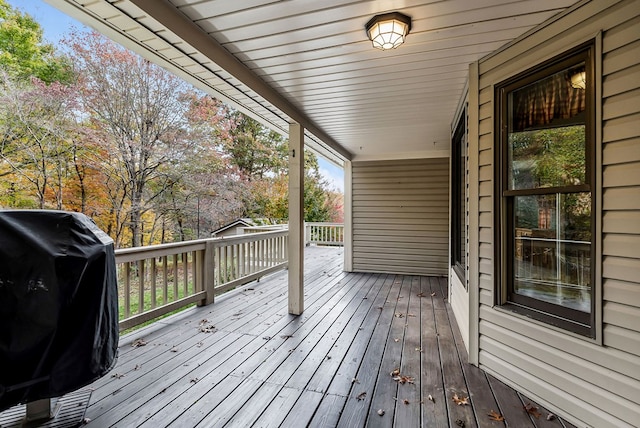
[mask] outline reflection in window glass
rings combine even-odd
[[[515,227],[514,242],[515,256],[513,260],[514,280],[514,293],[588,313],[591,309],[591,267],[590,263],[591,251],[591,195],[587,192],[583,193],[522,196],[514,197],[514,223]]]
[[[509,189],[530,189],[578,185],[585,184],[585,126],[581,125],[571,126],[544,130],[528,131],[509,134],[509,152],[510,156],[509,171]]]
[[[573,76],[584,74],[584,62],[532,83],[509,93],[508,100],[509,118],[508,131],[508,189],[528,189],[579,185],[585,183],[585,123],[586,97],[584,88],[573,84]]]

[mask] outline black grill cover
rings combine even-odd
[[[13,211],[0,211],[0,411],[19,403],[59,396],[91,383],[108,372],[115,363],[119,335],[118,322],[117,284],[113,241],[83,214],[55,211]]]

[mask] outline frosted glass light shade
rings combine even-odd
[[[394,49],[404,43],[405,39],[411,28],[411,19],[407,16],[397,12],[374,16],[365,26],[369,38],[372,42],[374,47],[378,49],[385,50]]]

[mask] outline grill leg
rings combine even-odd
[[[26,405],[25,424],[30,424],[36,421],[42,421],[51,419],[56,417],[60,406],[52,404],[52,399],[48,398],[50,399],[45,399],[28,402]]]

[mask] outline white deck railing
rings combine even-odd
[[[305,222],[305,244],[307,245],[344,246],[344,223],[314,222]],[[280,230],[288,228],[288,224],[281,224],[279,225],[268,225],[246,227],[240,228],[244,234],[261,233],[267,231]]]
[[[120,330],[127,329],[194,303],[201,305],[213,303],[214,296],[278,270],[286,268],[287,264],[288,230],[283,229],[278,231],[258,233],[222,238],[215,238],[116,250],[116,260],[119,292]]]
[[[339,246],[344,246],[344,224],[340,223],[318,223],[310,222],[305,224],[305,240],[307,245],[314,244],[318,245]]]

